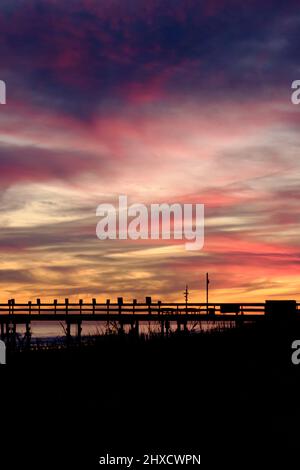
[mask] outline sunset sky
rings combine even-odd
[[[0,78],[7,84],[7,105],[0,105],[1,264],[0,273],[0,302],[12,297],[18,300],[63,298],[104,300],[121,296],[143,300],[146,294],[161,300],[183,300],[184,285],[189,284],[192,301],[204,301],[204,272],[210,272],[211,301],[263,301],[267,298],[299,298],[300,278],[299,182],[300,106],[291,104],[291,82],[300,78],[300,6],[299,1],[179,0],[0,0]],[[96,206],[106,202],[117,204],[119,194],[127,194],[131,203],[205,203],[205,245],[202,251],[188,252],[179,241],[99,241],[96,236]]]

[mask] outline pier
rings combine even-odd
[[[165,303],[159,301],[153,302],[151,297],[146,297],[145,302],[139,302],[135,299],[129,303],[124,302],[120,296],[115,303],[108,298],[105,303],[98,303],[95,297],[90,303],[80,300],[76,303],[66,298],[64,302],[60,302],[56,299],[51,303],[43,303],[37,298],[35,302],[17,303],[11,298],[6,304],[0,304],[0,338],[14,344],[19,325],[25,326],[25,341],[30,347],[31,335],[31,322],[45,322],[56,321],[65,325],[65,334],[68,342],[74,337],[81,340],[83,322],[102,322],[108,324],[112,321],[117,327],[118,333],[124,333],[124,327],[128,325],[131,332],[139,335],[141,322],[156,323],[160,325],[161,335],[168,335],[170,331],[170,325],[175,323],[178,331],[188,331],[190,323],[215,322],[234,322],[239,325],[246,321],[257,322],[268,316],[276,318],[280,312],[284,311],[286,318],[297,317],[299,304],[295,301],[268,301],[261,303]]]

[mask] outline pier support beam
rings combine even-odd
[[[164,320],[161,320],[161,335],[163,338],[164,334]]]
[[[131,334],[137,336],[138,338],[139,334],[139,321],[137,320],[131,322],[131,327],[130,332]]]
[[[4,335],[6,340],[7,344],[9,344],[14,348],[16,345],[16,336],[17,332],[16,328],[16,324],[15,322],[11,320],[11,321],[5,323],[6,330]]]
[[[1,322],[1,339],[4,340],[5,338],[5,326],[3,322]]]
[[[82,327],[82,323],[80,320],[77,324],[77,337],[79,344],[81,341]]]
[[[236,317],[235,324],[236,322],[236,327],[241,328],[242,328],[244,324],[244,320],[243,315],[237,315]]]
[[[170,321],[168,320],[166,320],[165,324],[166,336],[168,336],[170,331]]]
[[[30,322],[27,322],[26,325],[25,339],[26,347],[29,348],[30,348],[31,338],[31,326]]]
[[[66,337],[67,345],[69,345],[71,341],[71,323],[68,321],[66,324]]]
[[[120,320],[119,323],[118,334],[120,335],[124,334],[124,326],[123,321]]]

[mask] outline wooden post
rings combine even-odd
[[[161,301],[160,300],[157,302],[158,306],[158,315],[160,315],[161,311]]]
[[[135,308],[137,304],[137,299],[133,299],[133,314],[135,314]]]
[[[123,297],[120,297],[117,299],[118,303],[119,314],[121,315],[123,302]]]
[[[106,332],[110,333],[109,322],[109,318],[108,320],[110,308],[110,299],[107,299],[106,302],[107,319],[106,328]]]
[[[96,299],[94,297],[92,300],[93,310],[93,314],[95,314],[96,303]]]
[[[123,297],[119,297],[118,300],[118,305],[120,318],[119,323],[119,334],[123,334],[124,333],[123,322],[121,319],[121,315],[123,302]]]
[[[65,311],[66,315],[68,315],[69,305],[69,300],[67,297],[65,300]]]
[[[57,299],[54,299],[54,314],[58,313],[57,312]]]
[[[31,315],[32,307],[32,302],[30,301],[28,301],[28,307],[29,315]]]
[[[79,307],[80,315],[82,315],[82,309],[83,303],[83,299],[79,299]]]
[[[9,312],[12,316],[14,313],[14,311],[15,299],[10,299],[9,303],[10,307],[10,310]]]
[[[148,314],[151,315],[151,307],[152,301],[151,297],[146,297],[146,303],[148,306]]]
[[[39,315],[41,313],[40,306],[40,302],[41,304],[39,297],[37,300],[38,311]]]

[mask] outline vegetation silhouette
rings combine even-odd
[[[81,461],[85,468],[94,468],[97,456],[110,452],[119,455],[138,455],[146,453],[172,452],[201,453],[204,469],[217,464],[244,465],[244,461],[269,465],[282,457],[286,469],[288,460],[294,458],[298,449],[298,425],[300,418],[299,394],[300,369],[291,362],[291,345],[293,340],[300,337],[300,322],[296,317],[286,321],[267,318],[261,323],[244,323],[236,328],[195,333],[182,330],[163,337],[159,335],[141,336],[121,334],[98,335],[88,343],[66,348],[44,349],[11,354],[9,359],[14,369],[25,375],[30,387],[22,389],[22,397],[31,407],[32,432],[43,408],[47,402],[47,416],[52,416],[47,431],[53,442],[72,442],[72,447],[63,444],[63,455],[58,457],[63,469],[63,456],[68,463]],[[55,459],[58,448],[53,443],[51,456]],[[49,442],[42,439],[40,445],[47,451]],[[39,392],[32,395],[33,389]]]

